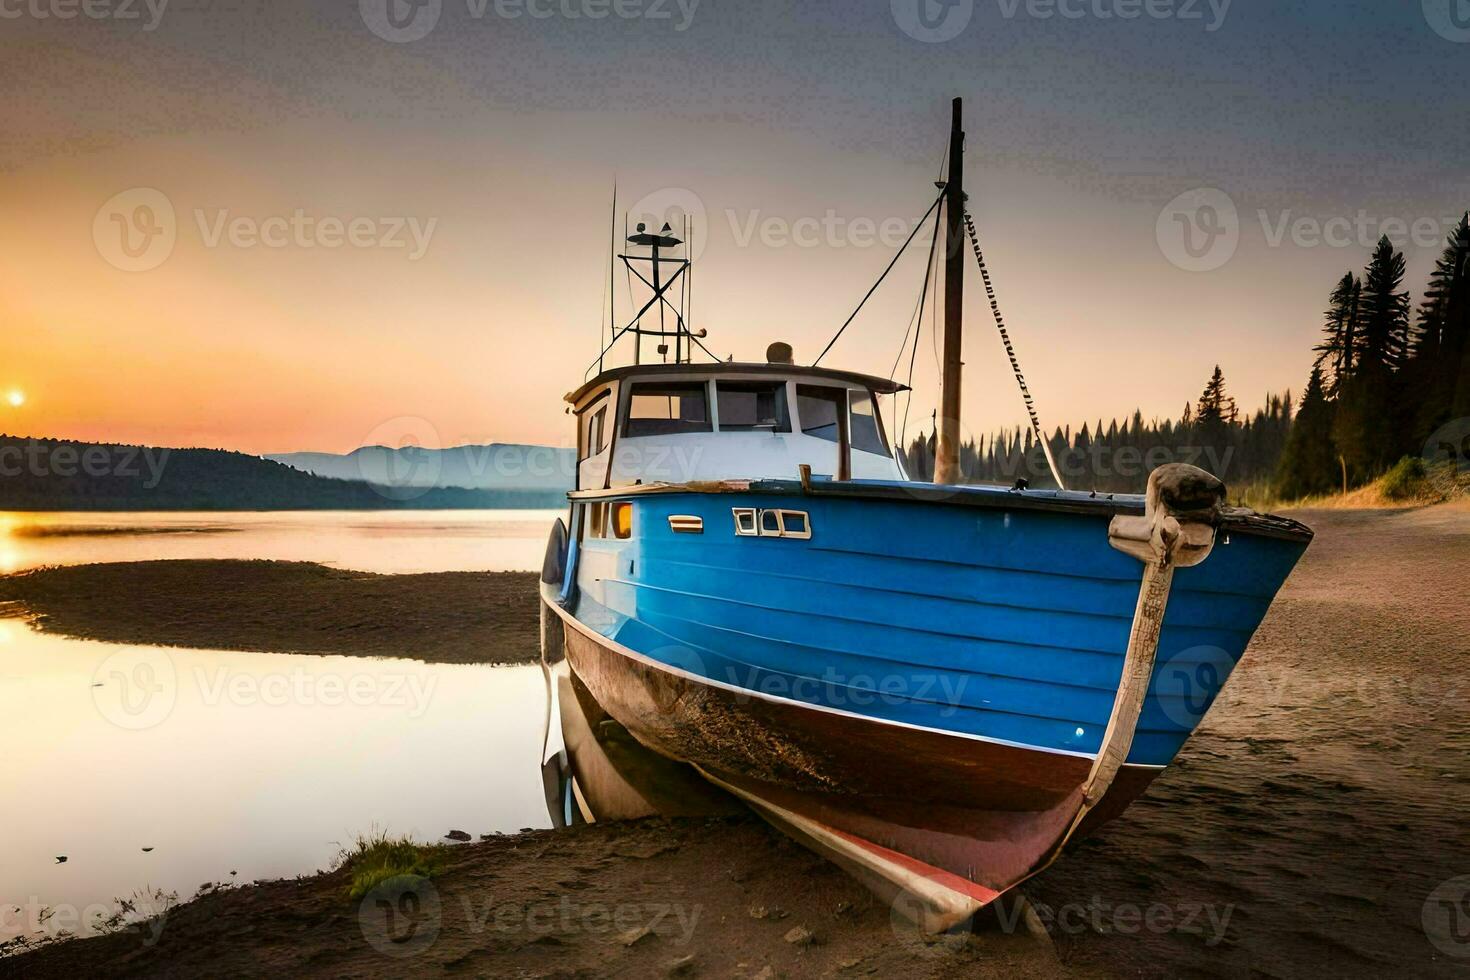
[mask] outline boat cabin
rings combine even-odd
[[[783,363],[640,364],[607,370],[566,396],[578,421],[578,491],[654,483],[683,483],[743,479],[797,479],[801,464],[810,465],[813,476],[840,479],[905,480],[884,428],[879,398],[906,389],[892,380],[848,372]]]

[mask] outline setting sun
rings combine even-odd
[[[25,402],[25,394],[17,389],[10,391],[7,395],[7,403],[13,407],[21,407]]]

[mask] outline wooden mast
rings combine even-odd
[[[964,261],[962,221],[965,209],[963,186],[964,134],[962,128],[962,100],[956,97],[952,103],[952,126],[949,145],[948,174],[944,200],[945,224],[945,314],[941,394],[935,466],[933,481],[937,484],[958,484],[961,480],[959,461],[960,437]]]

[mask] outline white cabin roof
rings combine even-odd
[[[599,388],[631,376],[651,380],[668,380],[682,377],[699,378],[731,375],[788,378],[794,380],[823,380],[867,388],[878,394],[892,394],[909,389],[906,385],[889,379],[855,372],[782,363],[754,362],[715,362],[706,364],[657,364],[631,365],[607,369],[564,397],[567,402],[577,406],[590,394]]]

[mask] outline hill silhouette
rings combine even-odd
[[[429,449],[413,446],[394,448],[378,445],[362,447],[347,454],[311,453],[270,454],[265,457],[318,476],[359,481],[399,487],[431,487],[506,490],[544,490],[564,492],[574,485],[575,451],[545,446],[493,443],[482,445],[464,445],[441,449]]]
[[[0,435],[0,510],[337,510],[538,508],[564,505],[564,490],[541,488],[522,489],[444,488],[400,482],[377,483],[317,476],[270,459],[232,451],[196,448],[180,449]]]

